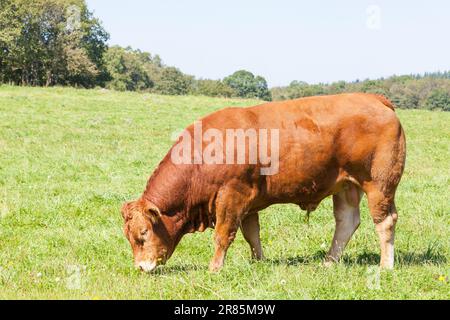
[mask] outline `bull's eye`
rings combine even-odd
[[[146,237],[148,233],[148,229],[144,229],[146,230],[142,230],[140,234],[141,234],[142,237]]]
[[[144,244],[148,237],[149,230],[147,229],[143,229],[140,231],[135,236],[135,240],[137,244],[142,245]]]

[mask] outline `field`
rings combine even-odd
[[[347,248],[342,262],[327,269],[321,263],[331,241],[334,228],[331,199],[326,199],[312,215],[308,225],[304,212],[294,205],[273,206],[261,214],[263,247],[267,258],[264,262],[250,262],[248,246],[240,234],[231,247],[223,271],[218,274],[208,273],[208,265],[213,252],[212,230],[185,236],[167,265],[150,275],[139,272],[133,268],[131,250],[122,232],[122,218],[118,210],[123,201],[140,196],[148,177],[171,145],[171,136],[201,116],[225,106],[254,104],[258,101],[221,99],[189,96],[177,97],[93,90],[24,88],[4,86],[0,88],[0,299],[60,299],[347,299],[450,299],[450,150],[450,113],[415,110],[397,110],[406,132],[408,146],[407,167],[398,191],[397,206],[399,213],[396,242],[396,269],[391,272],[378,270],[379,254],[378,239],[364,199],[361,225]]]

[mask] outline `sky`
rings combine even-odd
[[[89,9],[99,18],[110,35],[109,45],[131,46],[160,56],[165,64],[175,66],[184,72],[200,78],[220,79],[240,69],[245,69],[266,78],[270,87],[289,84],[293,80],[305,81],[309,83],[330,82],[341,80],[352,81],[357,79],[376,78],[394,75],[450,70],[450,0],[397,0],[393,1],[341,0],[318,0],[312,1],[290,0],[177,0],[87,0]]]

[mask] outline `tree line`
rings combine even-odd
[[[221,80],[198,79],[191,75],[185,74],[175,67],[165,65],[159,56],[128,47],[108,46],[109,35],[100,22],[89,10],[84,0],[0,0],[0,83],[29,86],[70,86],[88,88],[100,87],[124,91],[143,91],[171,95],[204,95],[208,96],[254,98],[268,101],[290,99],[315,95],[333,94],[345,92],[372,92],[387,95],[399,108],[417,108],[450,110],[450,72],[440,72],[421,75],[395,76],[385,79],[348,82],[341,81],[329,84],[310,84],[300,81],[294,81],[288,86],[269,89],[266,79],[245,70],[240,70]]]
[[[221,80],[199,79],[183,73],[177,68],[165,65],[159,56],[133,49],[106,45],[110,35],[88,9],[84,0],[0,0],[0,83],[35,86],[53,86],[57,85],[89,88],[102,87],[117,90],[144,91],[172,95],[195,94],[213,96],[251,98],[270,100],[270,93],[266,80],[247,71],[241,70]]]
[[[422,109],[450,111],[450,71],[442,72],[426,73],[422,75],[411,75],[395,76],[373,80],[356,81],[352,82],[339,81],[329,84],[309,84],[299,81],[292,81],[289,86],[281,87],[275,87],[271,89],[272,96],[274,100],[278,100],[293,99],[308,96],[334,94],[350,92],[362,92],[382,94],[388,97],[397,107],[407,109]]]
[[[193,76],[185,74],[175,67],[165,66],[159,56],[133,49],[131,47],[123,48],[119,46],[114,46],[107,49],[104,56],[107,72],[110,77],[109,81],[105,84],[106,88],[118,90],[141,91],[145,91],[170,95],[187,95],[185,94],[225,97],[231,97],[254,98],[265,100],[271,100],[270,92],[266,81],[263,77],[254,75],[250,72],[245,70],[240,70],[221,80],[201,79],[197,79]]]

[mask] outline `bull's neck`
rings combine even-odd
[[[212,226],[214,219],[208,209],[207,203],[205,204],[198,190],[191,189],[192,185],[191,181],[195,167],[192,165],[175,165],[171,162],[170,157],[166,156],[166,158],[161,162],[148,181],[143,197],[158,207],[162,215],[163,222],[170,236],[176,245],[183,235],[198,231],[203,231],[207,228]]]
[[[171,215],[175,213],[183,210],[187,203],[187,198],[189,186],[189,168],[185,166],[178,166],[173,164],[168,155],[161,162],[148,181],[143,197],[157,206],[162,213]]]
[[[162,215],[161,219],[174,247],[178,244],[182,237],[188,233],[201,232],[205,231],[209,227],[213,227],[215,219],[211,219],[211,215],[210,215],[201,208],[197,208],[187,211],[179,211],[172,215]]]

